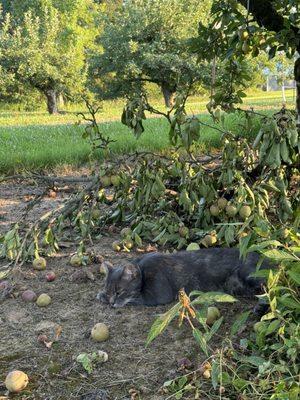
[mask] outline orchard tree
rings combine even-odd
[[[194,45],[198,50],[199,55],[206,59],[210,59],[215,52],[219,55],[233,63],[239,62],[242,59],[250,59],[257,56],[262,52],[267,52],[271,59],[279,52],[284,53],[287,58],[293,58],[297,52],[300,53],[300,12],[298,0],[214,0],[211,11],[212,19],[208,27],[200,24],[199,29],[199,36]],[[298,117],[298,122],[300,125],[300,58],[296,58],[294,66],[294,76],[297,86],[297,96],[296,105]]]
[[[110,86],[113,85],[114,95],[122,95],[142,90],[146,82],[152,82],[159,86],[163,94],[167,108],[172,105],[174,96],[179,86],[203,77],[203,66],[198,65],[196,56],[190,53],[187,44],[187,39],[196,34],[199,20],[206,21],[211,1],[202,2],[200,6],[198,0],[127,0],[118,12],[106,19],[103,33],[99,37],[99,51],[92,60],[92,74],[95,79],[106,77]]]
[[[20,86],[26,86],[36,89],[45,96],[49,113],[53,114],[57,112],[57,96],[61,93],[68,95],[78,94],[83,90],[86,79],[86,49],[92,43],[95,6],[92,0],[84,0],[59,2],[40,0],[28,0],[24,2],[12,3],[10,8],[6,7],[13,14],[5,13],[2,22],[0,44],[2,55],[0,61],[1,69],[11,75]]]

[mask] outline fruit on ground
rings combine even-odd
[[[202,374],[205,379],[210,379],[211,375],[210,370],[206,369],[203,373],[204,374]]]
[[[118,186],[120,183],[120,177],[117,175],[113,175],[110,177],[111,183],[113,186]]]
[[[226,208],[228,201],[224,198],[219,198],[217,202],[218,207],[220,210],[224,210]]]
[[[200,247],[198,243],[193,242],[189,244],[186,249],[188,251],[195,251],[200,249]]]
[[[214,324],[214,322],[220,318],[220,312],[218,308],[213,306],[212,307],[208,307],[207,311],[207,315],[206,324],[210,326]]]
[[[210,208],[210,212],[212,216],[217,216],[219,215],[220,211],[217,205],[212,205]]]
[[[46,268],[46,259],[42,257],[41,257],[34,259],[32,265],[35,270],[45,270]]]
[[[239,211],[239,214],[243,220],[247,219],[251,214],[251,210],[250,206],[246,205],[243,205]]]
[[[46,278],[47,282],[51,282],[55,280],[56,278],[56,274],[52,271],[50,271],[50,272],[46,274]]]
[[[111,180],[109,176],[102,176],[100,179],[100,181],[103,187],[107,187],[110,186],[111,182]]]
[[[92,219],[96,219],[95,220],[100,218],[101,214],[100,210],[96,208],[95,207],[92,211],[91,215]]]
[[[114,241],[112,244],[112,248],[113,250],[118,252],[119,251],[121,250],[120,242],[118,241]]]
[[[28,381],[29,381],[28,377],[23,371],[17,370],[14,370],[7,374],[5,381],[5,385],[8,391],[12,393],[17,393],[21,391],[28,385]]]
[[[40,307],[44,307],[48,306],[51,302],[51,297],[47,294],[44,293],[40,295],[37,299],[36,304]]]
[[[123,241],[123,245],[128,249],[132,249],[134,245],[134,243],[132,239],[127,239]]]
[[[108,354],[104,351],[99,350],[97,354],[97,358],[99,362],[103,362],[104,363],[108,361]]]
[[[77,254],[75,254],[71,257],[70,262],[70,264],[74,267],[78,267],[82,265],[82,257]]]
[[[131,236],[132,232],[132,230],[130,228],[126,227],[122,229],[120,233],[122,238],[125,238]]]
[[[101,342],[106,341],[109,337],[109,330],[106,324],[102,323],[98,323],[92,328],[91,335],[91,336],[94,341]]]
[[[209,234],[211,235],[206,235],[203,240],[204,244],[208,247],[212,246],[213,245],[217,242],[217,237],[214,235]]]
[[[227,205],[226,208],[226,214],[230,217],[234,217],[237,213],[237,208],[235,206],[231,205]]]
[[[35,292],[31,290],[25,290],[22,294],[21,296],[22,300],[26,301],[27,302],[35,302],[37,298],[37,296]]]

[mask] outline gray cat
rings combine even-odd
[[[113,267],[110,263],[104,262],[103,266],[106,270],[106,279],[104,291],[99,293],[97,297],[100,301],[109,304],[113,307],[122,307],[126,305],[138,305],[153,306],[166,304],[175,300],[178,296],[178,291],[183,287],[187,294],[194,290],[206,291],[222,291],[235,295],[253,295],[261,289],[264,280],[248,276],[255,271],[260,255],[251,252],[244,261],[239,258],[239,250],[234,248],[212,248],[210,249],[201,249],[197,251],[181,251],[173,254],[151,253],[130,262],[122,266]],[[262,268],[270,268],[269,263],[263,262]]]

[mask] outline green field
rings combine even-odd
[[[76,112],[85,110],[82,106],[73,106],[71,110],[59,115],[51,116],[44,112],[24,112],[6,111],[0,113],[0,173],[11,173],[26,170],[51,168],[60,165],[70,165],[77,166],[88,161],[90,152],[90,147],[88,141],[82,139],[83,126],[74,125],[78,118]],[[112,154],[123,154],[138,150],[144,150],[159,151],[168,148],[168,124],[165,120],[158,118],[151,118],[146,121],[144,134],[137,140],[128,128],[117,121],[120,117],[123,102],[121,100],[112,102],[103,102],[103,109],[98,118],[102,132],[116,141],[110,147]],[[245,102],[244,107],[248,109],[250,104],[254,109],[269,112],[274,109],[279,109],[282,104],[280,93],[270,92],[249,96]],[[200,140],[201,148],[205,151],[211,148],[218,148],[220,144],[220,133],[208,127],[202,127]],[[204,111],[207,100],[201,101],[193,96],[189,101],[187,108],[190,113],[200,114],[201,121],[213,125],[211,117]],[[245,119],[240,115],[226,115],[225,128],[239,134],[244,135],[246,131],[244,127]],[[248,134],[254,137],[258,129],[258,119]],[[287,91],[288,106],[293,104],[293,91]],[[163,107],[160,103],[156,107]],[[102,157],[99,152],[98,157]]]

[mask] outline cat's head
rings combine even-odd
[[[104,262],[101,267],[104,271],[106,275],[105,289],[103,294],[110,305],[114,307],[122,307],[126,305],[130,305],[130,303],[134,303],[141,294],[142,276],[139,267],[135,265],[130,263],[123,266],[118,266],[114,267],[110,262]]]

